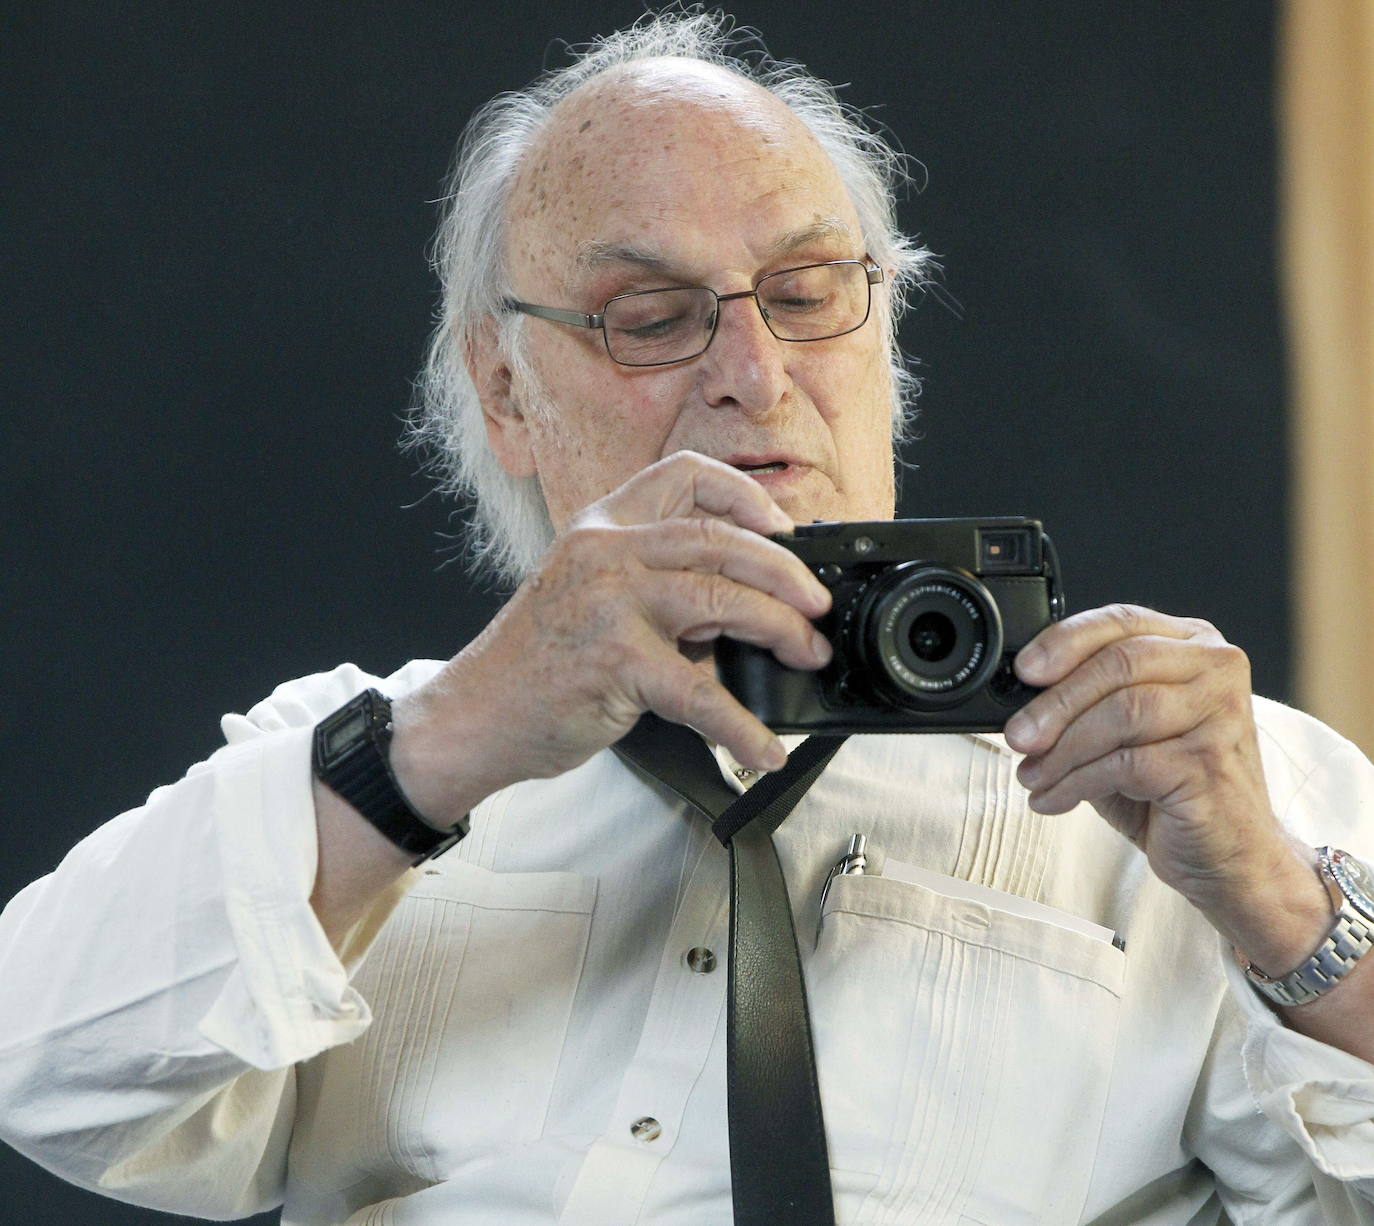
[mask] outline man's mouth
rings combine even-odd
[[[788,464],[782,460],[759,464],[740,463],[735,466],[740,470],[747,473],[781,472],[787,468]]]

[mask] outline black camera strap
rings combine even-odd
[[[729,1139],[735,1226],[835,1226],[827,1146],[801,964],[785,881],[772,836],[846,738],[811,736],[793,752],[785,768],[765,775],[741,796],[726,784],[700,735],[647,713],[613,749],[621,758],[664,785],[712,821],[712,831],[730,852],[730,927],[727,996],[727,1080]]]

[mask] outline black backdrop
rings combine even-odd
[[[0,314],[5,587],[3,793],[8,803],[0,897],[51,867],[75,838],[214,749],[220,712],[244,709],[281,680],[352,659],[375,672],[458,649],[496,606],[450,559],[451,510],[393,447],[434,305],[423,254],[454,137],[474,103],[527,80],[558,47],[636,17],[639,4],[560,0],[530,4],[84,4],[4,5],[0,76],[10,93],[0,233],[6,271]],[[1273,11],[1255,0],[1120,3],[928,0],[886,7],[761,0],[735,6],[779,54],[801,59],[888,125],[928,171],[928,185],[902,202],[903,221],[941,255],[957,312],[927,298],[903,330],[925,380],[919,438],[908,450],[904,514],[1035,513],[1054,531],[1076,608],[1120,597],[1210,618],[1250,652],[1261,692],[1287,693],[1284,406],[1274,266]],[[68,1190],[6,1150],[0,1151],[0,1223],[133,1224],[163,1219]]]

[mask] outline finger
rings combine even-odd
[[[654,571],[683,570],[716,574],[771,595],[813,618],[829,610],[832,594],[796,554],[774,542],[722,519],[674,519],[648,525],[638,525],[624,530],[632,539],[639,561]]]
[[[1186,639],[1209,634],[1216,640],[1221,639],[1213,627],[1197,619],[1179,618],[1135,605],[1115,604],[1074,615],[1047,627],[1019,652],[1015,662],[1016,674],[1027,684],[1044,687],[1053,685],[1111,642],[1136,636],[1149,635],[1178,639]]]
[[[1028,754],[1044,752],[1054,745],[1066,727],[1111,693],[1128,687],[1151,683],[1184,683],[1206,673],[1211,656],[1208,646],[1155,635],[1144,634],[1110,641],[1055,684],[1034,698],[1006,724],[1006,739],[1013,749]]]
[[[1194,731],[1207,716],[1200,714],[1194,689],[1186,684],[1141,684],[1113,691],[1074,720],[1043,756],[1025,758],[1018,769],[1018,779],[1036,795],[1052,792],[1074,770],[1105,757],[1117,748],[1141,746],[1171,740]]]
[[[790,532],[795,525],[759,483],[725,462],[683,450],[645,468],[598,504],[613,521],[620,524],[643,523],[703,513],[728,519],[739,526],[763,535]]]
[[[1099,802],[1115,795],[1138,801],[1152,801],[1164,807],[1169,801],[1169,794],[1177,786],[1177,767],[1167,742],[1155,742],[1147,745],[1119,746],[1095,760],[1078,765],[1050,788],[1033,790],[1028,801],[1030,809],[1043,814],[1059,814],[1067,812],[1084,801]]]
[[[762,592],[720,575],[670,571],[654,573],[654,580],[639,594],[651,623],[660,627],[671,641],[706,642],[724,635],[771,650],[781,663],[792,668],[815,669],[829,662],[832,652],[830,643],[799,611]]]
[[[710,675],[692,665],[673,651],[661,667],[644,671],[639,701],[641,706],[670,721],[687,725],[723,747],[744,767],[762,771],[777,770],[786,763],[786,751],[778,737],[741,704]]]

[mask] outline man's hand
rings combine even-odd
[[[1008,722],[1007,743],[1027,755],[1018,772],[1036,811],[1055,815],[1090,800],[1107,821],[1146,852],[1157,875],[1186,894],[1205,889],[1218,874],[1249,861],[1258,837],[1270,837],[1276,826],[1264,781],[1252,713],[1248,660],[1209,624],[1127,605],[1116,605],[1079,614],[1047,628],[1017,656],[1016,669],[1023,682],[1048,688]]]
[[[1007,724],[1007,743],[1027,756],[1017,772],[1036,811],[1056,815],[1088,800],[1110,824],[1144,851],[1155,874],[1198,906],[1221,931],[1266,970],[1286,972],[1311,953],[1329,925],[1331,906],[1316,876],[1314,853],[1291,840],[1274,817],[1263,773],[1253,715],[1248,658],[1207,623],[1124,604],[1081,613],[1047,628],[1018,655],[1015,669],[1024,682],[1046,688]]]
[[[758,483],[726,464],[684,451],[653,465],[578,515],[556,540],[537,573],[527,579],[487,629],[422,690],[397,702],[393,763],[404,790],[418,809],[436,821],[451,821],[488,793],[523,778],[550,777],[571,769],[625,734],[644,710],[687,725],[723,744],[743,765],[774,770],[786,760],[780,741],[716,682],[702,647],[723,633],[770,649],[788,666],[816,669],[830,658],[829,644],[808,621],[829,608],[830,594],[796,556],[764,535],[792,530],[792,522]]]

